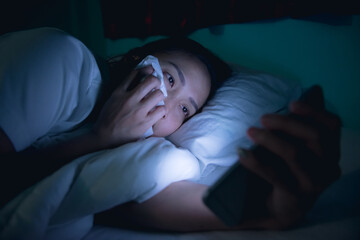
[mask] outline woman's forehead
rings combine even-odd
[[[179,68],[185,71],[193,70],[200,71],[204,71],[208,72],[208,71],[205,64],[195,56],[190,54],[191,53],[186,53],[178,51],[174,51],[174,52],[161,53],[154,55],[160,59],[158,60],[164,63],[162,64],[168,65],[172,65],[174,68],[174,64]]]

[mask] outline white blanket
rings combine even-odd
[[[128,144],[118,148],[94,153],[77,159],[21,194],[15,199],[0,210],[0,239],[80,239],[91,229],[93,222],[93,214],[132,200],[141,202],[153,196],[174,181],[189,179],[197,179],[199,175],[199,167],[197,159],[186,150],[177,148],[168,141],[162,138],[150,138],[146,140]]]

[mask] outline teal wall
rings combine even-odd
[[[326,98],[330,106],[342,117],[344,126],[360,132],[360,93],[360,16],[353,16],[352,25],[341,25],[337,26],[301,20],[291,20],[291,19],[269,22],[228,25],[219,28],[219,34],[213,34],[207,29],[202,29],[191,34],[190,38],[198,41],[227,61],[240,64],[244,66],[268,72],[285,78],[299,81],[305,87],[316,83],[323,86]],[[100,5],[98,0],[55,0],[49,2],[49,6],[37,7],[28,11],[33,13],[28,21],[24,23],[23,28],[29,28],[43,26],[52,26],[61,28],[83,41],[95,53],[104,57],[108,57],[117,54],[122,54],[132,48],[161,37],[150,37],[144,40],[131,38],[122,39],[114,41],[103,37]]]
[[[238,63],[245,66],[261,70],[285,77],[285,78],[298,80],[304,86],[309,86],[316,83],[323,87],[326,98],[342,117],[344,126],[360,130],[360,16],[355,16],[353,20],[353,26],[332,26],[324,24],[298,20],[285,20],[271,23],[230,25],[225,27],[224,34],[217,36],[211,36],[207,30],[198,31],[191,36],[198,40],[228,61]]]

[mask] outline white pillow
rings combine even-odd
[[[216,93],[213,99],[208,102],[201,112],[182,125],[175,133],[167,138],[176,145],[188,149],[196,156],[200,163],[203,178],[212,172],[218,166],[227,168],[233,164],[238,159],[237,152],[238,147],[247,148],[252,145],[246,134],[246,130],[251,126],[260,126],[260,118],[264,113],[286,112],[290,101],[294,100],[301,95],[301,89],[298,83],[283,80],[268,74],[250,71],[240,67],[236,67],[232,75]]]

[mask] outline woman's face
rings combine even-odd
[[[169,135],[179,128],[185,120],[194,115],[204,104],[209,94],[211,82],[209,73],[205,65],[195,57],[186,54],[181,52],[173,52],[169,53],[154,54],[158,59],[163,72],[164,80],[168,95],[165,99],[166,115],[156,123],[153,127],[154,136],[164,137]]]

